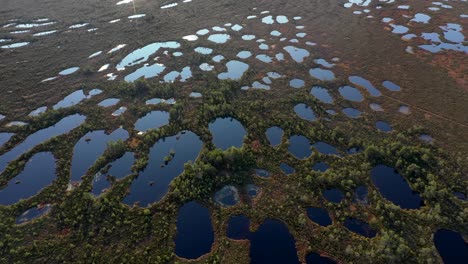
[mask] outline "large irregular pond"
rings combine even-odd
[[[10,205],[15,203],[22,199],[26,199],[38,193],[42,189],[52,183],[56,176],[55,171],[56,166],[54,156],[49,152],[37,153],[27,162],[23,171],[18,175],[9,181],[4,189],[0,190],[0,204],[5,205]]]
[[[53,106],[53,109],[56,110],[73,106],[79,103],[85,99],[86,97],[83,90],[78,90],[64,97],[64,99],[63,99]]]
[[[11,133],[0,133],[0,148],[7,142],[11,139],[10,138],[15,134]]]
[[[145,132],[150,129],[156,129],[168,124],[169,123],[169,119],[170,117],[168,112],[164,111],[152,111],[136,121],[135,125],[135,129],[139,131]]]
[[[125,76],[124,80],[128,82],[133,82],[140,78],[151,78],[159,76],[159,74],[163,72],[166,68],[165,66],[159,63],[154,63],[156,64],[149,65],[145,65],[131,73],[126,76]]]
[[[290,233],[286,225],[278,220],[272,219],[266,219],[255,232],[249,232],[249,220],[244,216],[233,216],[228,223],[228,237],[235,239],[250,239],[250,255],[251,263],[299,263],[294,237]]]
[[[252,234],[250,240],[251,244],[250,253],[251,263],[286,263],[291,264],[296,263],[300,263],[298,259],[294,237],[290,234],[286,225],[277,220],[271,219],[267,219],[258,229],[255,233]]]
[[[0,173],[6,168],[7,164],[26,152],[35,146],[44,142],[52,138],[66,133],[81,125],[85,121],[86,117],[78,114],[76,114],[64,118],[57,123],[53,126],[40,130],[29,136],[21,143],[8,152],[0,156]]]
[[[135,160],[133,153],[127,152],[122,157],[118,159],[106,166],[106,172],[104,173],[99,172],[95,176],[93,180],[93,186],[92,193],[97,196],[98,196],[106,189],[110,187],[110,183],[107,179],[109,175],[117,179],[120,179],[130,174],[131,174],[131,168]]]
[[[350,76],[349,79],[349,81],[358,86],[360,86],[364,88],[368,91],[370,95],[375,97],[381,95],[381,92],[373,86],[373,85],[370,81],[359,76]]]
[[[239,240],[244,239],[248,239],[250,234],[249,228],[250,224],[250,220],[246,216],[242,215],[236,215],[238,216],[233,216],[229,218],[227,229],[227,235],[229,238]]]
[[[158,42],[147,45],[130,53],[119,62],[116,67],[117,70],[123,70],[127,67],[133,66],[147,61],[149,58],[151,56],[163,48],[170,49],[175,49],[180,47],[180,43],[173,41],[169,41],[167,42]]]
[[[189,259],[195,259],[211,251],[211,248],[214,241],[214,233],[209,210],[205,207],[196,202],[190,202],[183,205],[179,212],[177,220],[177,234],[175,238],[175,252],[177,256]]]
[[[218,75],[218,78],[222,80],[228,79],[237,80],[241,79],[244,73],[248,70],[249,66],[248,64],[236,60],[232,60],[226,63],[227,71],[228,72],[223,72]]]
[[[102,93],[102,90],[98,89],[94,89],[90,91],[88,95],[86,95],[84,91],[82,89],[74,92],[70,94],[63,98],[63,99],[53,106],[53,109],[56,110],[73,106],[78,104],[83,101],[83,100],[92,98],[93,96],[98,95]]]
[[[127,131],[121,128],[119,128],[109,135],[108,135],[102,130],[90,132],[81,138],[75,146],[73,155],[72,164],[72,174],[71,181],[80,181],[82,176],[85,174],[89,167],[93,165],[96,160],[103,154],[107,147],[107,144],[112,141],[122,140],[126,140],[129,135]]]
[[[439,229],[434,235],[434,242],[437,249],[442,259],[445,264],[453,264],[462,263],[468,259],[468,245],[463,238],[460,233],[445,229]]]
[[[197,135],[189,131],[184,131],[174,136],[168,137],[164,139],[160,139],[150,150],[150,156],[148,166],[133,182],[130,189],[130,194],[125,197],[124,202],[130,205],[138,201],[141,206],[147,206],[152,203],[161,200],[168,190],[170,182],[184,171],[184,164],[190,161],[195,161],[202,147],[203,143]]]
[[[228,117],[224,118],[218,118],[209,124],[209,129],[213,137],[213,142],[218,149],[226,150],[231,147],[236,147],[238,148],[242,146],[244,137],[247,133],[243,125],[237,120],[233,118]]]
[[[287,52],[288,52],[292,59],[298,63],[302,63],[306,57],[310,56],[310,54],[307,50],[300,48],[299,48],[292,46],[287,46],[283,49]]]
[[[417,209],[421,207],[422,200],[418,193],[414,192],[410,187],[407,181],[398,173],[392,168],[384,165],[378,165],[372,169],[371,174],[371,178],[373,183],[377,188],[383,197],[404,209]]]

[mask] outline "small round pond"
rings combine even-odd
[[[332,221],[327,210],[323,208],[315,207],[310,207],[308,208],[307,209],[307,216],[314,222],[321,226],[328,226],[332,224]]]
[[[281,128],[277,126],[274,126],[267,129],[266,134],[268,140],[272,146],[278,146],[281,142],[284,132]]]
[[[299,159],[304,159],[310,156],[312,153],[309,139],[301,135],[295,135],[290,137],[288,151],[294,156]]]
[[[242,146],[244,137],[247,133],[243,125],[237,120],[233,118],[228,117],[226,118],[218,118],[209,124],[209,129],[213,137],[213,142],[218,149],[226,150],[231,147],[238,147],[238,148]]]

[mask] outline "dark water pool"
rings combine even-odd
[[[71,172],[72,170],[72,176],[71,181],[80,181],[82,176],[85,174],[89,167],[93,165],[96,160],[103,154],[107,147],[107,144],[112,141],[122,140],[126,140],[129,135],[127,131],[121,128],[120,128],[108,135],[102,130],[90,132],[81,138],[75,146],[73,155]]]
[[[328,171],[329,165],[327,163],[323,162],[317,162],[319,163],[315,163],[312,168],[314,171],[325,172],[327,169]]]
[[[277,126],[274,126],[267,129],[266,134],[267,138],[272,146],[278,146],[281,142],[284,132],[281,128]]]
[[[357,88],[356,90],[356,88],[349,86],[344,86],[339,88],[339,92],[342,97],[347,100],[355,102],[360,102],[364,100],[364,98]]]
[[[7,183],[6,187],[0,190],[0,204],[5,205],[10,205],[15,203],[22,199],[27,199],[38,193],[43,188],[51,184],[56,177],[55,172],[56,165],[54,156],[49,152],[44,152],[33,155],[26,164],[24,170],[18,175],[12,179]]]
[[[304,159],[310,156],[312,153],[309,139],[301,135],[295,135],[290,137],[288,151],[294,156],[299,159]]]
[[[213,142],[218,149],[226,150],[231,147],[242,147],[244,137],[247,133],[243,125],[237,120],[233,118],[218,118],[209,124],[209,129],[213,137]]]
[[[361,116],[361,111],[357,110],[359,109],[351,108],[345,108],[341,110],[343,111],[343,113],[347,116],[351,118],[357,118]]]
[[[422,200],[418,193],[414,192],[410,187],[406,180],[398,173],[392,168],[384,165],[378,165],[372,169],[371,174],[371,178],[373,183],[377,188],[382,195],[384,197],[390,201],[404,209],[417,209],[421,207]]]
[[[287,227],[280,221],[271,219],[267,219],[259,228],[255,233],[251,234],[250,239],[251,244],[250,253],[251,263],[263,263],[300,263],[298,260],[294,237],[290,234]]]
[[[170,117],[168,112],[164,111],[153,111],[138,119],[135,125],[135,129],[139,131],[145,132],[150,129],[156,129],[168,124],[169,123],[169,119]]]
[[[315,207],[311,207],[307,208],[307,214],[310,219],[314,222],[322,226],[327,226],[332,224],[332,221],[327,210],[323,208]]]
[[[130,194],[124,198],[124,203],[131,205],[139,201],[141,206],[147,206],[152,203],[161,200],[168,190],[170,182],[177,176],[183,172],[185,163],[196,159],[202,147],[203,143],[197,135],[189,131],[185,131],[173,136],[159,140],[150,150],[150,156],[148,166],[133,182],[130,189]],[[165,159],[170,156],[172,150],[174,154],[172,160],[166,164]]]
[[[324,88],[317,86],[313,86],[310,92],[315,98],[316,98],[322,102],[328,104],[332,104],[334,101],[333,97],[330,94],[326,88]]]
[[[344,195],[342,191],[336,188],[332,188],[334,189],[327,189],[323,191],[323,195],[327,201],[335,203],[339,203],[344,199]]]
[[[0,133],[0,148],[7,142],[8,142],[10,138],[15,134],[12,133]]]
[[[261,189],[257,186],[253,184],[249,184],[245,186],[245,191],[247,195],[248,195],[250,199],[255,199],[258,195]]]
[[[358,186],[355,191],[354,193],[355,195],[354,202],[362,204],[367,204],[368,194],[368,188],[365,186]]]
[[[318,79],[322,81],[331,81],[335,79],[335,75],[331,70],[327,70],[319,68],[314,68],[309,70],[309,74],[314,78]]]
[[[104,190],[110,187],[110,182],[106,179],[109,175],[116,178],[116,179],[120,179],[132,173],[131,168],[135,160],[133,153],[127,152],[120,158],[109,164],[109,168],[105,174],[98,173],[93,180],[93,188],[92,193],[97,196],[101,194]]]
[[[239,215],[237,216],[233,216],[229,219],[228,224],[227,231],[227,235],[229,238],[238,240],[243,239],[248,239],[250,235],[249,226],[250,226],[250,222],[249,218],[243,215]]]
[[[382,84],[384,87],[391,91],[400,91],[401,89],[402,88],[398,85],[390,81],[384,81]]]
[[[249,232],[249,219],[245,216],[241,215],[231,217],[228,223],[227,236],[233,239],[250,239],[250,253],[251,263],[256,263],[260,264],[269,263],[300,263],[297,256],[294,237],[290,234],[288,228],[284,223],[274,219],[266,219],[256,232]]]
[[[453,195],[457,198],[461,200],[466,200],[466,196],[465,193],[461,192],[453,192]]]
[[[360,76],[350,76],[349,79],[349,81],[358,86],[360,86],[364,88],[368,91],[370,95],[375,97],[381,95],[381,92],[373,86],[371,82],[368,80]]]
[[[335,155],[339,156],[339,153],[337,149],[333,146],[327,143],[323,142],[317,142],[312,145],[312,147],[313,147],[319,152],[322,154],[329,155]]]
[[[114,98],[109,98],[107,99],[106,99],[102,101],[97,105],[103,107],[108,107],[116,105],[120,102],[120,99]]]
[[[295,113],[302,119],[309,121],[315,121],[317,118],[314,112],[310,107],[305,104],[304,104],[300,103],[302,104],[297,104],[294,108]]]
[[[287,175],[293,174],[295,171],[295,169],[287,164],[285,163],[281,163],[280,166],[281,170]]]
[[[383,132],[388,132],[392,131],[392,129],[391,125],[384,121],[377,121],[375,124],[377,129]]]
[[[300,88],[304,87],[305,83],[304,80],[300,79],[295,78],[297,79],[292,79],[289,83],[290,86],[294,88]]]
[[[177,221],[177,234],[175,238],[175,253],[180,257],[191,259],[195,259],[211,251],[211,248],[214,241],[214,233],[209,210],[196,202],[188,202],[180,209]]]
[[[345,220],[344,224],[346,228],[353,232],[366,237],[371,238],[376,236],[376,231],[372,229],[368,223],[355,218],[349,218],[349,217]]]
[[[85,121],[86,117],[78,114],[76,114],[64,118],[52,126],[38,131],[29,136],[21,143],[8,152],[0,156],[0,173],[4,170],[8,163],[12,161],[29,150],[35,146],[48,140],[54,137],[64,134],[81,125]]]
[[[439,229],[434,235],[434,242],[437,249],[442,259],[445,264],[450,264],[465,263],[468,258],[468,244],[464,240],[460,233],[445,229]]]
[[[73,106],[78,104],[82,101],[88,97],[85,95],[83,90],[78,90],[68,95],[63,99],[53,106],[53,109],[56,110]]]

